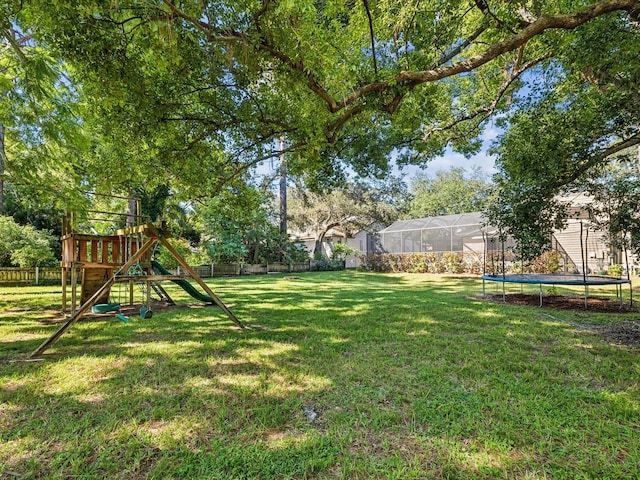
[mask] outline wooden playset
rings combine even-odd
[[[244,329],[244,326],[229,309],[171,245],[167,240],[168,236],[165,226],[158,228],[149,222],[143,224],[141,216],[135,215],[136,223],[118,230],[112,235],[97,235],[74,232],[72,215],[67,215],[64,225],[62,240],[62,311],[69,315],[64,324],[31,354],[31,358],[38,357],[62,336],[70,327],[91,310],[95,312],[109,311],[116,303],[109,303],[111,288],[117,283],[128,283],[128,295],[129,305],[133,304],[135,284],[140,284],[145,295],[145,305],[140,309],[141,316],[148,318],[151,309],[150,300],[152,291],[163,301],[170,304],[175,303],[161,285],[161,281],[172,281],[177,284],[193,297],[208,304],[217,305],[235,324]],[[182,275],[174,275],[152,259],[152,252],[157,245],[161,245],[171,253],[186,274]],[[194,280],[204,291],[206,295],[199,292],[187,281]],[[68,295],[68,281],[71,289],[70,306]],[[131,214],[128,214],[128,223],[133,223]],[[80,286],[80,299],[78,303],[78,282]],[[140,211],[138,200],[136,212]]]

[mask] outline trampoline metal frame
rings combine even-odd
[[[520,283],[522,288],[522,284],[539,284],[540,308],[543,304],[543,294],[542,285],[563,285],[584,286],[584,306],[588,308],[589,285],[616,285],[616,297],[620,299],[620,306],[623,306],[622,284],[629,284],[629,306],[633,307],[633,290],[629,270],[627,250],[624,249],[627,271],[627,278],[589,275],[587,273],[586,253],[583,240],[584,231],[581,219],[580,224],[580,244],[582,267],[582,273],[577,275],[571,274],[506,274],[504,240],[504,236],[500,235],[502,249],[502,275],[486,275],[487,238],[483,230],[484,256],[483,270],[485,273],[482,277],[483,285],[482,289],[484,298],[486,296],[485,281],[502,282],[502,290],[503,300],[506,304],[506,283]]]
[[[482,275],[483,286],[482,287],[483,297],[486,297],[485,281],[501,282],[503,287],[502,292],[503,300],[506,304],[506,283],[533,284],[539,284],[539,296],[540,300],[539,307],[543,306],[543,294],[542,285],[557,285],[584,286],[584,294],[585,308],[588,307],[589,286],[606,285],[616,285],[616,298],[619,298],[621,306],[623,305],[622,284],[629,284],[630,299],[628,304],[633,305],[633,293],[631,281],[629,279],[604,276],[596,276],[545,274],[514,274],[508,275],[503,274],[501,275]]]

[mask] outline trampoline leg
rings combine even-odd
[[[585,309],[587,308],[588,304],[587,305],[588,293],[588,286],[589,285],[585,284],[585,290],[584,301],[584,305]]]
[[[543,303],[543,295],[542,284],[539,284],[539,307],[542,307]]]
[[[505,283],[504,281],[502,282],[503,288],[503,303],[506,303],[506,294],[505,287]]]
[[[486,297],[485,286],[485,281],[483,278],[482,288],[482,292],[483,298]]]
[[[621,307],[621,310],[624,305],[624,301],[623,288],[622,284],[616,286],[619,287],[620,297],[620,309]]]

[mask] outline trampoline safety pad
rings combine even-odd
[[[504,283],[535,284],[539,284],[540,300],[540,306],[542,306],[543,297],[542,292],[542,285],[563,285],[584,286],[585,290],[585,307],[587,307],[588,291],[588,286],[616,285],[616,293],[619,297],[622,304],[622,284],[630,284],[630,303],[632,304],[632,294],[631,281],[628,279],[608,276],[592,275],[568,274],[507,274],[503,275],[484,275],[481,277],[483,281],[483,296],[485,296],[485,281],[499,282],[503,284],[503,301],[505,297]]]

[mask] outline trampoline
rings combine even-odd
[[[629,284],[630,298],[630,304],[632,304],[632,294],[631,281],[626,278],[621,278],[608,276],[592,275],[570,274],[506,274],[502,275],[483,275],[483,296],[485,296],[485,281],[500,282],[503,284],[503,301],[506,301],[505,283],[534,284],[539,284],[540,308],[543,303],[543,296],[542,285],[555,285],[584,286],[585,309],[587,306],[587,301],[589,293],[589,286],[593,286],[616,285],[616,294],[622,305],[622,285]]]

